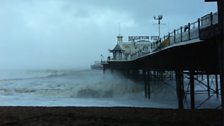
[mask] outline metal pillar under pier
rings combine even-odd
[[[190,72],[190,91],[191,105],[191,109],[195,109],[195,93],[194,80],[194,72],[192,69]]]
[[[152,98],[151,97],[151,88],[150,83],[151,73],[148,69],[147,74],[147,85],[148,83],[147,87],[148,99]]]
[[[146,98],[150,99],[151,95],[151,92],[150,89],[151,91],[150,86],[150,75],[151,77],[150,71],[146,70],[143,70],[144,81],[145,95]]]
[[[208,73],[207,75],[207,87],[208,97],[210,97],[211,96],[210,91],[210,78],[208,77],[210,77]]]
[[[219,89],[218,82],[218,75],[216,73],[215,77],[215,81],[216,89],[215,93],[216,91],[216,96],[218,99],[219,95],[219,91],[218,87]]]
[[[219,44],[220,42],[219,48],[220,46],[219,51],[219,59],[220,75],[220,83],[221,95],[222,111],[222,118],[224,118],[224,12],[223,13],[224,7],[224,1],[222,0],[217,0],[218,12],[218,22],[220,34],[221,34],[220,37],[221,38]],[[224,119],[222,121],[222,125],[224,126]]]
[[[180,109],[184,109],[184,102],[183,104],[184,98],[184,85],[183,74],[183,70],[177,70],[175,75],[176,77],[176,91],[178,102],[178,108]]]
[[[103,68],[103,73],[105,74],[106,69],[104,65]]]
[[[146,99],[148,97],[147,86],[147,74],[146,70],[143,70],[144,82],[145,95]]]
[[[112,68],[110,68],[111,74],[115,73],[114,72],[114,69]]]

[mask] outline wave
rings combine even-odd
[[[26,80],[39,79],[52,78],[56,77],[71,76],[77,74],[78,71],[69,71],[53,70],[44,70],[42,71],[25,71],[21,72],[21,71],[18,72],[16,71],[12,74],[7,75],[5,78],[0,79],[0,81],[17,81]],[[20,75],[19,76],[19,77],[16,76]]]
[[[100,81],[92,82],[94,81],[87,83],[89,82],[84,83],[82,82],[79,84],[60,84],[48,85],[48,84],[39,88],[33,88],[29,89],[23,88],[16,89],[16,93],[33,93],[36,95],[43,97],[54,97],[73,98],[121,98],[134,97],[138,94],[143,95],[143,87],[142,85],[130,84],[126,84],[122,82],[121,81],[116,83],[104,81],[105,82],[98,82]]]
[[[29,78],[25,76],[22,78],[4,79],[0,80],[1,81],[15,81],[12,83],[7,83],[13,86],[14,93],[35,93],[35,94],[48,97],[49,96],[54,96],[72,98],[102,98],[125,97],[132,97],[136,95],[144,95],[144,88],[143,84],[135,84],[137,83],[116,74],[104,74],[100,71],[85,70],[81,71],[65,70],[64,71],[60,70],[47,70],[45,71],[30,71],[26,73],[30,76]],[[160,92],[166,92],[160,89],[166,89],[168,87],[160,88],[161,84],[155,84],[160,86],[160,87],[151,87]],[[158,92],[151,92],[154,94],[158,94]],[[28,79],[30,81],[24,81]],[[23,80],[23,82],[18,82]],[[175,92],[175,90],[171,92]]]
[[[7,94],[9,93],[15,95],[34,95],[44,97],[53,97],[76,98],[109,98],[128,97],[132,97],[138,94],[143,95],[143,85],[136,84],[130,80],[121,77],[117,75],[105,74],[101,71],[84,70],[86,71],[45,71],[40,74],[36,74],[39,72],[29,72],[28,74],[39,75],[35,77],[25,78],[4,79],[0,81],[14,81],[10,82],[1,83],[3,89],[11,89],[9,90],[3,90],[1,94]],[[30,81],[25,81],[26,80]]]
[[[42,78],[48,78],[59,77],[68,75],[68,72],[63,71],[59,71],[53,70],[55,71],[47,71],[48,75],[47,75],[44,77]]]
[[[82,76],[87,76],[91,74],[92,72],[94,75],[96,71],[90,70],[48,70],[44,71],[39,71],[41,72],[45,75],[40,78],[49,78],[60,77],[71,76],[75,77]]]

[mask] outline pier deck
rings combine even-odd
[[[149,52],[139,52],[135,54],[128,60],[121,59],[117,60],[109,60],[107,64],[104,64],[104,70],[108,69],[120,71],[130,74],[130,73],[142,76],[145,82],[145,96],[150,99],[150,95],[151,89],[150,82],[151,74],[156,71],[158,75],[166,71],[174,71],[176,80],[176,93],[177,95],[179,108],[181,109],[185,108],[184,103],[186,92],[184,81],[184,74],[188,73],[189,79],[189,84],[190,90],[189,92],[191,105],[191,109],[195,109],[195,82],[199,74],[202,76],[207,75],[207,80],[205,85],[207,85],[207,91],[209,95],[211,91],[215,91],[217,95],[221,94],[222,85],[220,81],[222,77],[221,74],[222,65],[220,65],[220,60],[222,60],[221,54],[222,46],[222,36],[219,25],[220,25],[218,18],[218,13],[210,13],[196,20],[195,22],[182,26],[178,29],[176,29],[166,35],[156,42],[150,47],[155,47]],[[216,90],[211,88],[210,83],[211,79],[209,77],[212,75],[216,76]]]

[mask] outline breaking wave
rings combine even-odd
[[[18,71],[7,73],[9,75],[4,75],[4,72],[3,75],[0,75],[0,81],[16,81],[25,80],[40,79],[49,78],[60,77],[73,75],[76,72],[69,71],[65,71],[51,70],[48,70],[44,71],[24,71],[22,72]]]
[[[5,89],[3,85],[0,94],[24,94],[37,95],[47,97],[51,97],[58,96],[56,97],[77,98],[103,98],[126,97],[130,97],[134,94],[143,94],[143,86],[121,77],[117,75],[108,74],[106,75],[99,71],[85,70],[87,71],[39,71],[35,72],[31,71],[26,73],[30,76],[29,77],[25,76],[18,78],[5,79],[1,79],[1,84],[4,85],[5,83]]]
[[[28,71],[15,73],[11,73],[4,77],[0,75],[0,86],[1,84],[0,93],[0,100],[3,101],[0,105],[18,105],[25,106],[23,105],[40,106],[40,105],[47,106],[84,106],[88,105],[97,106],[101,105],[102,106],[118,106],[116,105],[125,106],[148,106],[159,107],[163,106],[170,107],[166,105],[168,104],[172,104],[171,107],[175,106],[173,101],[177,100],[172,96],[176,94],[175,93],[175,89],[167,87],[166,84],[160,84],[158,83],[152,84],[153,91],[152,92],[152,97],[149,102],[144,95],[144,86],[143,82],[135,82],[122,76],[115,73],[110,73],[103,74],[103,72],[98,70],[79,70],[81,71],[73,70],[47,70],[43,71]],[[157,99],[162,99],[162,102],[168,101],[167,104],[160,104],[161,102]],[[3,102],[5,101],[11,101],[9,102]]]

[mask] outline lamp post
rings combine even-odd
[[[163,17],[163,15],[157,15],[159,16],[154,16],[154,20],[158,20],[158,29],[159,39],[160,37],[160,29],[161,21]]]
[[[99,55],[101,56],[101,65],[103,62],[103,54]]]

